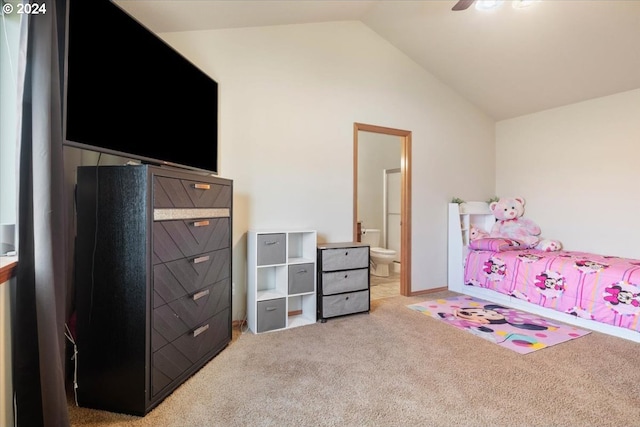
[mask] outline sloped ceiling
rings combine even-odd
[[[541,0],[526,8],[516,9],[506,0],[496,10],[482,11],[472,7],[464,11],[451,11],[457,0],[407,1],[340,1],[318,0],[293,1],[133,0],[114,0],[118,5],[155,33],[351,20],[359,20],[497,121],[629,90],[640,88],[640,0]]]

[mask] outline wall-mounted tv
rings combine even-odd
[[[109,0],[69,0],[66,55],[64,118],[64,143],[69,146],[117,155],[146,163],[176,166],[218,174],[218,83]]]

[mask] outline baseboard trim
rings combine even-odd
[[[412,292],[411,292],[409,296],[414,296],[425,295],[433,293],[440,292],[448,290],[448,288],[446,287],[439,287],[441,288],[436,288],[423,290]]]

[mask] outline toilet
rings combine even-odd
[[[376,229],[363,229],[361,235],[361,242],[370,245],[370,252],[371,274],[376,276],[385,277],[389,277],[389,267],[393,262],[396,256],[396,251],[380,247],[380,230]]]

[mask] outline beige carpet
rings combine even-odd
[[[575,340],[525,355],[508,350],[407,308],[407,304],[455,294],[444,292],[419,297],[393,297],[372,301],[371,313],[337,318],[307,326],[258,335],[243,333],[223,351],[145,417],[136,417],[77,407],[69,397],[72,426],[446,426],[640,426],[640,344],[594,332]]]

